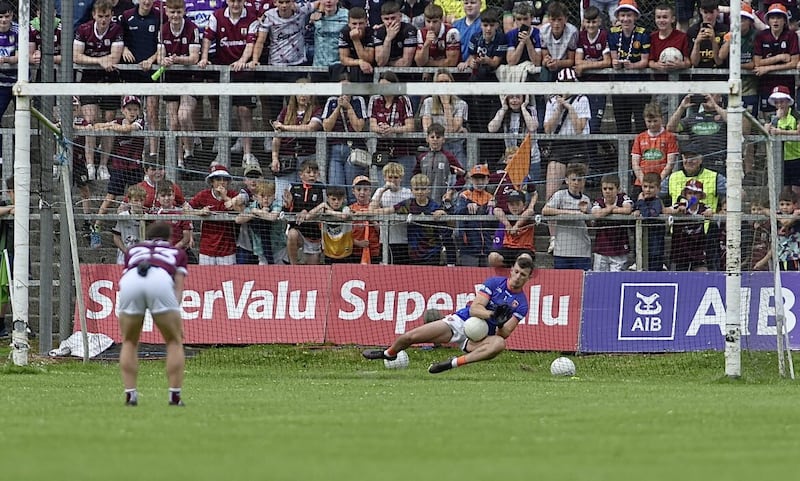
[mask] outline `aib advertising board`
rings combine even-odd
[[[675,352],[724,349],[724,327],[726,320],[725,274],[720,272],[698,273],[681,272],[621,273],[604,273],[590,272],[585,275],[580,348],[581,352]],[[776,350],[776,331],[774,278],[772,273],[751,273],[741,276],[741,298],[742,348],[757,350]],[[786,273],[781,276],[786,325],[792,347],[800,346],[800,333],[795,327],[800,308],[796,302],[795,294],[800,288],[800,273]]]

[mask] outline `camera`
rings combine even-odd
[[[523,25],[520,25],[519,30],[521,32],[526,32],[530,31],[530,26],[529,26],[525,24],[521,24]]]
[[[692,94],[690,100],[692,104],[700,104],[704,103],[706,99],[704,94]]]

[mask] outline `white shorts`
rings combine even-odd
[[[179,310],[180,306],[174,294],[174,279],[164,270],[157,267],[151,267],[148,271],[146,276],[140,276],[135,268],[125,273],[119,281],[119,292],[117,308],[117,314],[123,313],[131,315],[144,315],[148,308],[153,315],[169,311]]]
[[[464,331],[465,320],[454,314],[451,314],[442,319],[451,329],[452,335],[449,343],[457,344],[462,351],[466,352],[466,346],[468,339]]]
[[[236,255],[232,254],[227,256],[210,256],[202,254],[199,254],[198,261],[198,265],[236,265]]]

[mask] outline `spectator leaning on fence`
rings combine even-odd
[[[354,7],[349,10],[347,26],[343,27],[339,34],[338,41],[339,59],[343,67],[347,69],[350,81],[355,82],[371,82],[375,58],[373,29],[368,26],[366,11],[360,7]]]
[[[222,221],[210,221],[204,220],[201,224],[199,255],[199,265],[234,265],[236,261],[236,239],[234,222]],[[203,216],[207,216],[216,213],[234,212],[236,207],[234,198],[239,194],[234,190],[228,188],[231,176],[226,167],[219,164],[213,164],[206,178],[210,188],[200,191],[189,201],[188,206],[192,213]]]

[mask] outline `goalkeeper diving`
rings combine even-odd
[[[468,305],[452,314],[425,324],[399,336],[387,350],[366,350],[362,353],[365,358],[373,360],[394,360],[399,352],[414,344],[423,343],[450,343],[458,345],[465,354],[430,365],[428,371],[433,374],[442,372],[471,363],[492,359],[502,352],[506,346],[506,340],[513,332],[519,323],[528,313],[528,301],[523,289],[533,275],[533,259],[529,254],[525,253],[518,256],[507,277],[490,277],[480,287],[474,300]],[[486,320],[489,327],[488,336],[477,342],[468,339],[464,330],[464,323],[470,317],[477,317]]]

